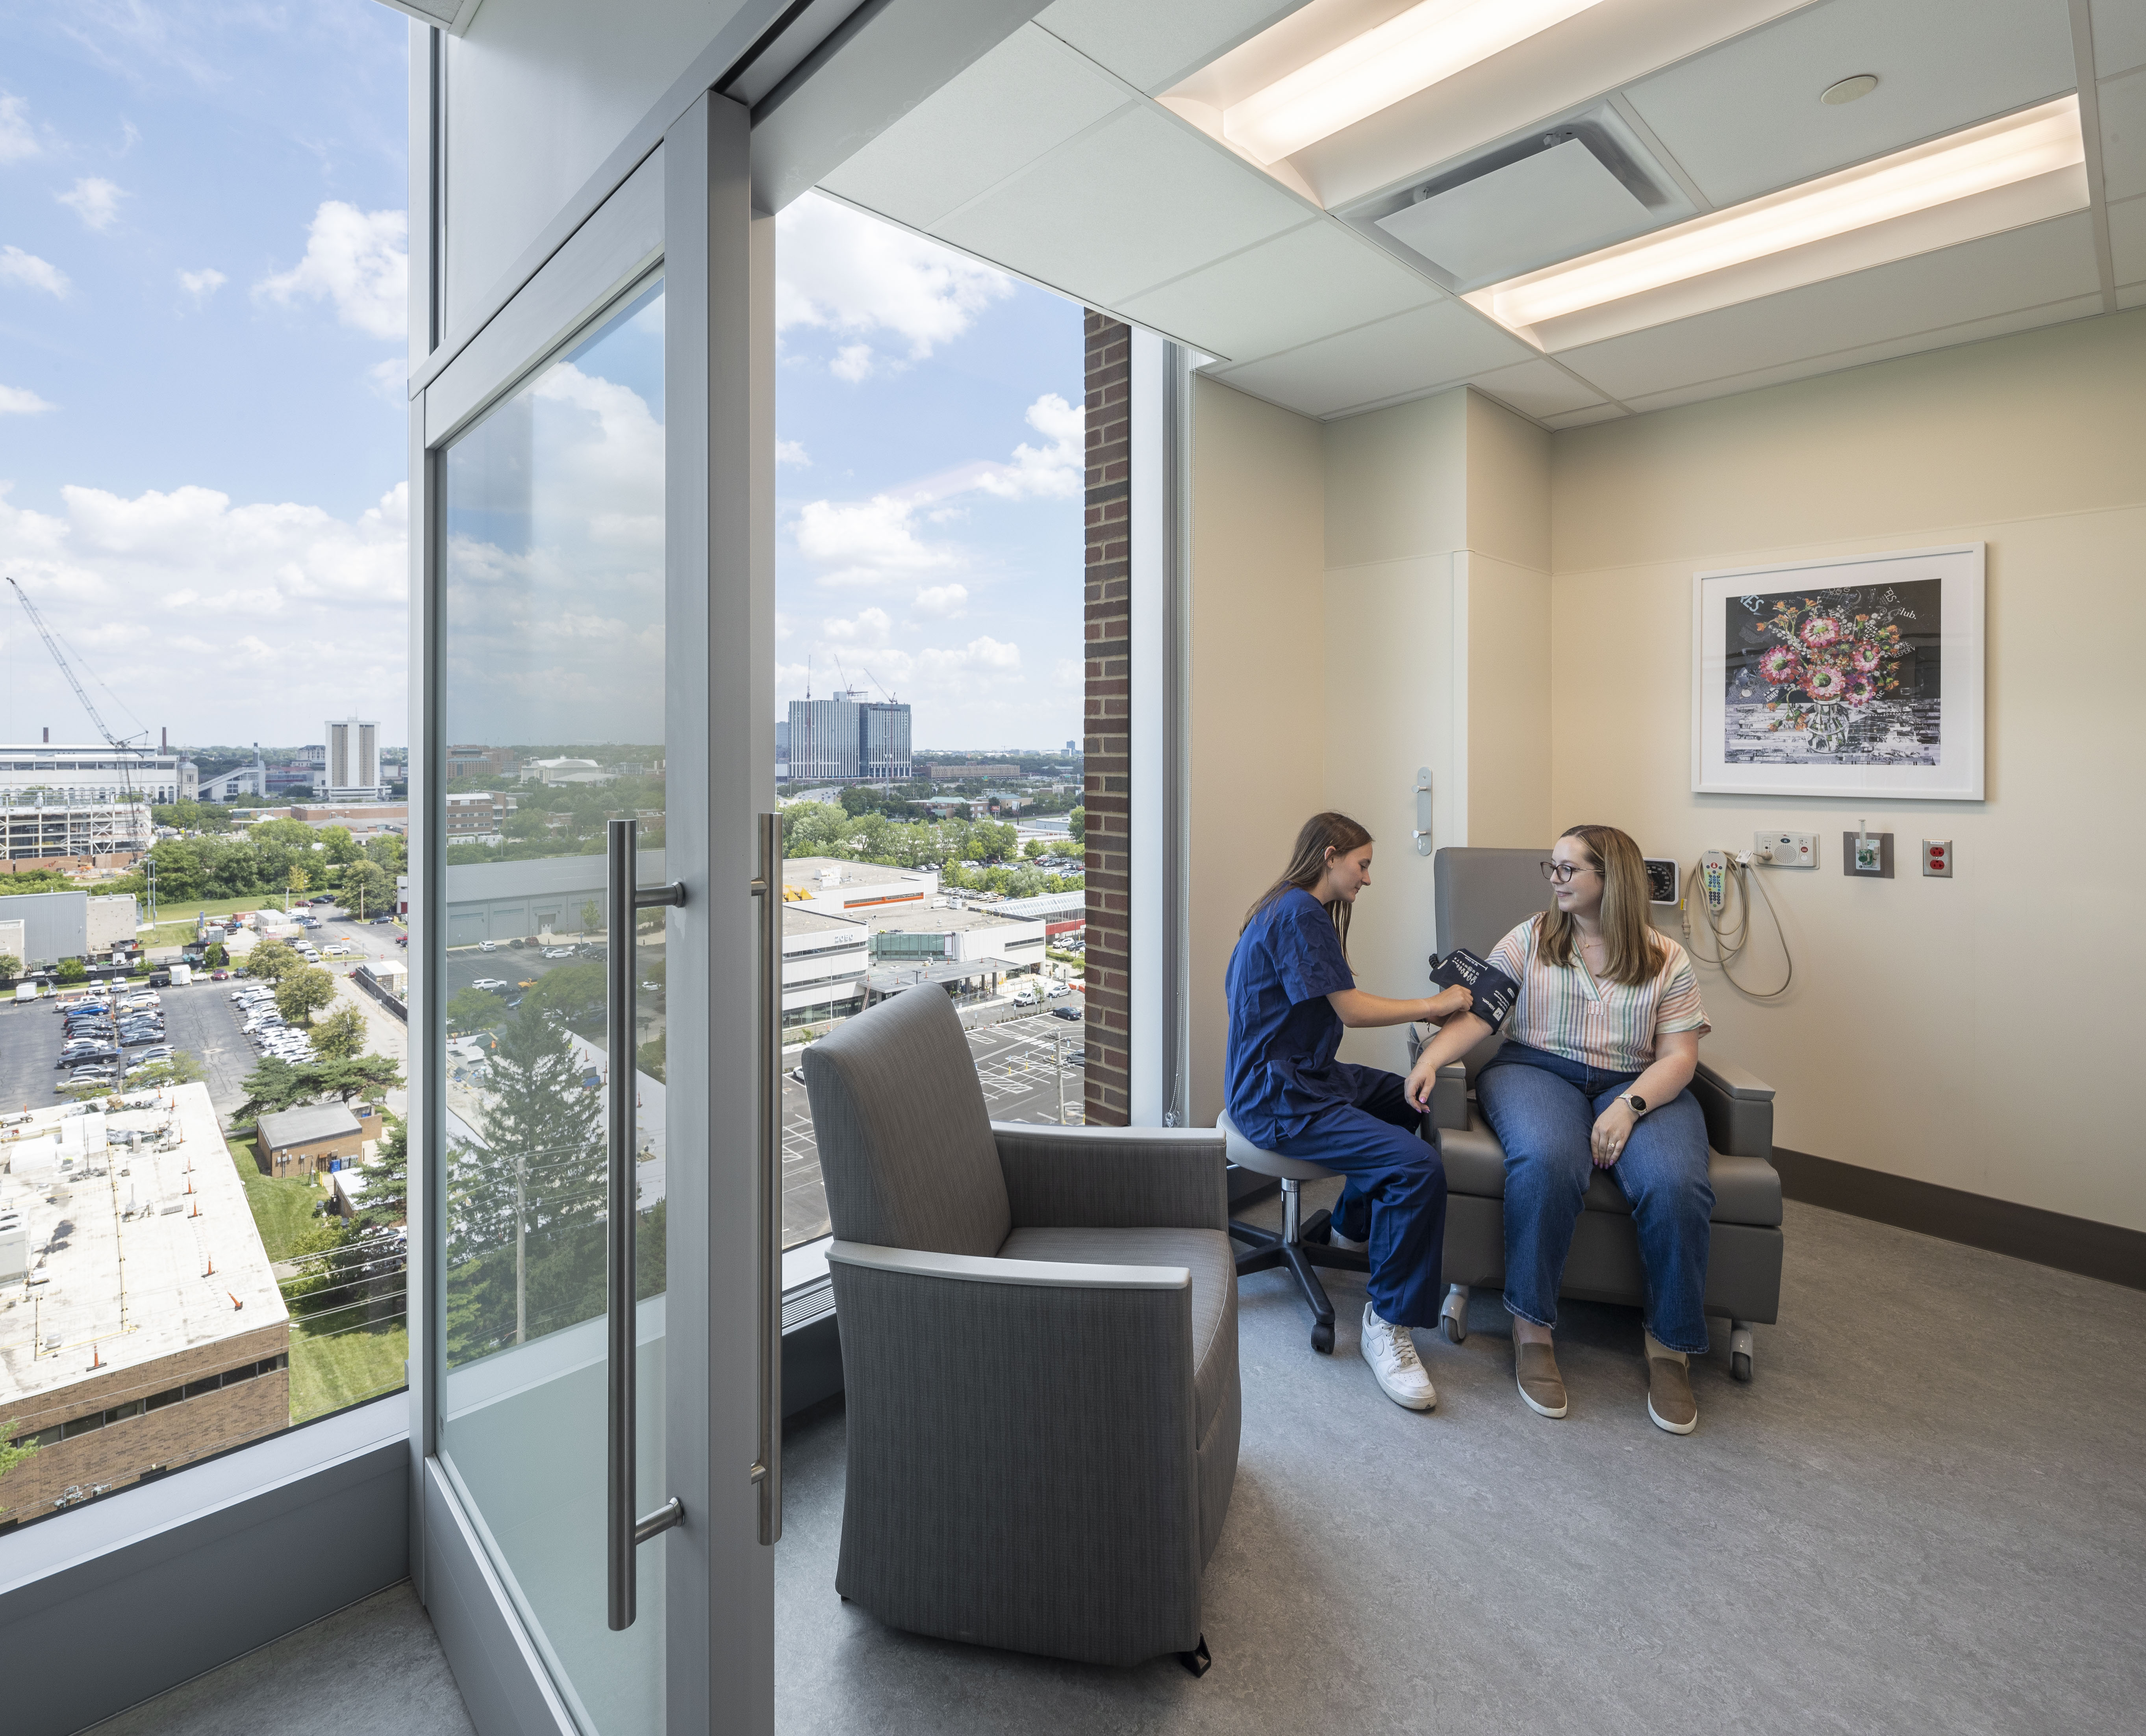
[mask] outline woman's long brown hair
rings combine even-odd
[[[1323,812],[1310,818],[1299,833],[1289,864],[1280,877],[1248,910],[1240,933],[1260,912],[1293,887],[1310,892],[1325,873],[1329,852],[1343,856],[1374,841],[1368,831],[1349,817],[1335,812]],[[1345,952],[1351,906],[1346,899],[1337,899],[1327,908]]]
[[[1643,855],[1633,838],[1614,827],[1581,824],[1567,829],[1560,837],[1577,840],[1605,883],[1599,923],[1607,946],[1604,979],[1634,987],[1649,980],[1661,968],[1662,948],[1648,916],[1650,891]],[[1536,919],[1541,956],[1553,966],[1569,968],[1577,960],[1576,926],[1553,900],[1550,908]]]

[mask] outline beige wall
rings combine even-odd
[[[1195,1125],[1211,1125],[1222,1104],[1225,968],[1245,910],[1280,870],[1301,821],[1321,805],[1325,720],[1325,625],[1320,604],[1323,524],[1320,425],[1202,378],[1194,390],[1190,778],[1191,1048],[1191,1113]]]
[[[2146,971],[2146,930],[2125,894],[2130,865],[2146,855],[2138,758],[2146,730],[2139,647],[2146,642],[2146,312],[2075,323],[1556,435],[1552,442],[1551,819],[1609,821],[1689,864],[1703,848],[1749,848],[1754,829],[1778,825],[1820,833],[1819,869],[1765,873],[1795,959],[1795,984],[1778,1003],[1747,998],[1701,970],[1714,1031],[1706,1048],[1754,1067],[1779,1088],[1776,1141],[1789,1148],[2133,1228],[2146,1228],[2146,1146],[2129,1092],[2134,985]],[[1690,586],[1693,570],[1967,541],[1988,543],[1988,799],[1979,803],[1696,797],[1689,788]],[[1839,834],[1864,818],[1895,836],[1899,878],[1872,883],[1841,875]],[[1952,839],[1959,864],[1951,881],[1920,878],[1914,853],[1924,836]],[[1779,980],[1781,955],[1769,931],[1740,973],[1763,988]]]

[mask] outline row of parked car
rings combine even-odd
[[[272,989],[265,983],[250,983],[232,992],[231,998],[243,1020],[242,1029],[263,1055],[295,1063],[312,1058],[315,1051],[304,1033],[290,1027],[277,1009]]]
[[[174,1052],[167,1041],[160,997],[152,988],[123,993],[112,999],[92,996],[62,1007],[62,1043],[57,1066],[67,1075],[57,1088],[63,1091],[79,1084],[117,1085],[123,1073],[131,1078],[157,1063],[172,1060]]]

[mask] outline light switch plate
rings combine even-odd
[[[1760,865],[1781,868],[1815,868],[1818,864],[1816,851],[1817,833],[1780,831],[1755,833],[1754,838],[1754,854],[1762,851],[1771,851],[1771,860],[1760,857]]]

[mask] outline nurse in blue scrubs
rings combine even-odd
[[[1370,883],[1374,842],[1363,827],[1340,813],[1320,813],[1305,823],[1287,870],[1250,910],[1228,968],[1227,1111],[1240,1131],[1258,1148],[1314,1161],[1347,1178],[1333,1216],[1337,1244],[1367,1248],[1371,1267],[1360,1348],[1383,1391],[1406,1408],[1430,1410],[1436,1395],[1410,1339],[1410,1328],[1435,1326],[1443,1298],[1440,1271],[1447,1183],[1433,1133],[1425,1134],[1399,1075],[1335,1059],[1344,1029],[1443,1020],[1470,1008],[1465,988],[1425,999],[1391,1000],[1358,989],[1345,951],[1354,901]]]

